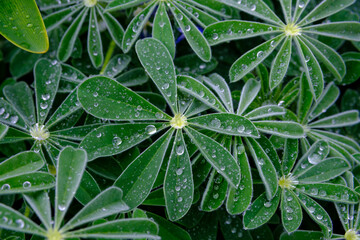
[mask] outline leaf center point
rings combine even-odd
[[[351,229],[347,230],[344,236],[345,240],[358,240],[360,239],[360,235],[358,234],[357,233],[354,229]]]
[[[37,123],[32,127],[30,129],[30,133],[33,139],[40,141],[46,140],[50,135],[49,131],[46,129],[44,125],[39,125],[41,124]]]
[[[48,240],[63,240],[64,238],[62,234],[56,229],[49,229],[46,235]]]
[[[283,189],[294,189],[296,184],[298,184],[298,181],[293,177],[291,173],[289,174],[281,177],[278,182],[279,186]]]
[[[85,6],[88,7],[92,7],[96,5],[97,4],[97,0],[83,0]]]
[[[287,24],[284,28],[284,31],[287,36],[296,36],[301,35],[301,30],[297,25],[293,23],[291,23]]]
[[[183,115],[178,113],[171,119],[170,123],[171,127],[175,128],[176,129],[181,129],[186,126],[188,125],[187,118]]]

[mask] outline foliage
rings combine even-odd
[[[279,0],[36,0],[1,4],[0,32],[6,39],[0,40],[0,226],[0,239],[45,239],[52,240],[75,239],[226,239],[340,239],[353,240],[360,239],[360,170],[359,79],[360,41],[359,4],[353,0]]]

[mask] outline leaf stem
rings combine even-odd
[[[100,74],[104,74],[106,68],[111,58],[113,53],[116,46],[115,42],[112,40],[110,43],[109,47],[106,54],[103,66],[100,72]]]

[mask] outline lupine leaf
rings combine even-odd
[[[243,78],[245,75],[251,71],[266,58],[271,54],[279,43],[283,40],[284,36],[282,33],[281,35],[277,36],[258,46],[250,50],[244,54],[237,60],[233,64],[230,69],[229,75],[231,82],[235,82]]]
[[[285,121],[255,121],[254,124],[259,131],[287,138],[303,138],[305,133],[303,127],[299,124],[295,122]]]
[[[212,24],[206,27],[204,31],[204,35],[210,45],[214,45],[218,44],[232,40],[244,39],[267,34],[280,33],[280,28],[271,24],[267,24],[247,21],[233,20],[229,20],[227,21],[223,21]]]
[[[71,229],[84,224],[90,222],[118,213],[127,211],[129,208],[122,199],[122,192],[120,188],[114,187],[110,187],[102,192],[97,196],[93,199],[83,208],[70,220],[66,224],[62,229],[63,230],[67,229]]]
[[[261,85],[259,82],[253,79],[249,79],[245,84],[242,90],[239,103],[237,110],[237,114],[241,116],[244,112],[253,101],[256,97],[260,89]]]
[[[298,140],[288,138],[290,139],[285,139],[285,143],[284,148],[282,163],[282,170],[284,175],[285,175],[289,174],[295,163],[298,155]]]
[[[65,147],[60,153],[57,168],[56,188],[55,199],[55,226],[59,227],[64,216],[69,207],[70,204],[80,183],[82,176],[86,166],[87,159],[86,152],[80,149],[75,149],[71,147]]]
[[[253,123],[244,117],[238,115],[227,113],[216,113],[214,114],[209,114],[194,118],[188,119],[188,123],[195,126],[211,130],[212,131],[230,135],[239,136],[244,136],[259,137],[259,133]]]
[[[123,192],[123,199],[125,202],[131,209],[136,207],[142,203],[150,193],[159,171],[164,158],[165,154],[173,133],[173,130],[170,130],[149,147],[140,155],[129,165],[115,182],[114,185],[120,187]]]
[[[45,59],[40,59],[35,65],[34,69],[35,85],[36,102],[37,118],[37,123],[43,124],[47,116],[55,98],[59,83],[61,74],[61,66],[56,60],[52,61]]]
[[[309,124],[310,127],[315,128],[333,128],[337,127],[350,126],[359,123],[360,119],[359,118],[359,112],[356,110],[350,110],[352,111],[347,111],[326,117],[316,121]]]
[[[305,74],[302,74],[300,78],[300,93],[298,98],[297,111],[297,116],[300,123],[303,123],[307,121],[311,106],[312,106],[313,100],[313,94],[311,90],[310,84],[311,84],[308,80]],[[319,102],[321,102],[321,95],[318,101]]]
[[[39,10],[37,7],[35,0],[24,1],[18,0],[12,1],[3,1],[0,7],[1,14],[0,19],[1,23],[0,30],[1,35],[3,36],[12,43],[21,48],[27,51],[35,53],[44,53],[48,50],[49,46],[49,41],[45,27]],[[31,16],[31,19],[29,19],[25,16]]]
[[[284,227],[287,232],[292,232],[298,229],[302,221],[302,211],[301,206],[293,192],[293,191],[285,189],[283,189],[281,197],[281,202],[280,206],[281,210],[281,215],[282,223]]]
[[[2,180],[11,177],[33,172],[40,169],[44,164],[44,162],[40,155],[36,153],[31,151],[26,151],[28,152],[24,152],[14,155],[1,163],[0,166],[0,180]]]
[[[317,102],[313,107],[310,112],[310,119],[313,119],[317,117],[327,110],[328,108],[334,104],[338,97],[340,93],[340,91],[338,87],[332,82],[333,83],[328,84],[323,93],[320,97]]]
[[[154,19],[152,32],[152,36],[164,44],[168,50],[172,58],[176,57],[175,56],[175,41],[171,23],[169,17],[167,13],[165,3],[160,1],[159,6]]]
[[[289,66],[291,56],[292,46],[292,39],[291,37],[287,37],[284,42],[280,50],[276,56],[272,64],[270,75],[270,88],[273,89],[277,86],[278,86],[285,76]]]
[[[107,6],[105,10],[108,11],[122,10],[125,9],[139,5],[147,1],[145,0],[115,0],[111,2],[110,2]]]
[[[137,41],[136,46],[136,51],[140,61],[143,66],[148,74],[164,97],[173,111],[173,113],[178,113],[177,98],[177,90],[176,83],[175,68],[172,59],[172,57],[166,47],[159,40],[152,38],[148,38],[141,40]]]
[[[318,5],[309,13],[297,24],[302,25],[306,25],[326,17],[334,14],[347,7],[355,2],[355,0],[344,0],[340,2],[341,1],[333,0],[325,0],[327,1],[323,1]]]
[[[98,9],[98,12],[106,24],[106,26],[112,38],[119,47],[123,46],[122,45],[122,41],[124,34],[124,30],[123,28],[117,20],[117,19],[110,14],[106,12],[104,14],[100,8],[96,8]]]
[[[300,173],[302,174],[297,175],[297,180],[298,180],[302,183],[315,183],[327,181],[341,175],[341,174],[350,169],[350,165],[349,164],[345,159],[339,158],[328,158],[315,165],[312,166],[304,172]]]
[[[281,116],[285,114],[285,109],[282,107],[275,105],[266,105],[255,109],[243,116],[250,120],[256,120],[264,118],[266,118],[274,116]]]
[[[73,8],[65,8],[58,11],[52,13],[43,18],[46,29],[49,32],[55,29],[61,24],[71,17],[81,9],[78,5],[77,7]]]
[[[98,68],[99,67],[103,64],[104,58],[103,50],[102,46],[102,42],[97,19],[96,10],[95,8],[91,8],[90,11],[89,28],[88,26],[87,48],[90,59],[94,67]]]
[[[247,145],[249,146],[249,149],[254,159],[261,178],[265,187],[266,193],[266,195],[268,199],[272,199],[276,194],[278,187],[278,178],[275,167],[274,166],[269,157],[259,143],[254,140],[255,139],[250,138],[246,138]]]
[[[236,161],[226,149],[214,140],[207,136],[187,126],[185,129],[186,132],[193,141],[207,161],[225,178],[227,182],[231,184],[234,187],[238,187],[240,180],[240,170],[239,166]]]
[[[78,89],[78,98],[81,104],[86,111],[97,117],[114,120],[139,120],[143,119],[150,120],[155,120],[164,118],[170,119],[169,116],[134,92],[124,87],[114,80],[103,76],[96,76],[88,79],[81,84]]]
[[[90,161],[95,159],[99,157],[110,156],[123,152],[143,141],[164,128],[163,124],[157,123],[151,123],[147,124],[143,123],[137,123],[135,124],[117,124],[101,126],[87,135],[80,144],[79,146],[86,150],[88,154],[88,160]]]
[[[30,192],[23,195],[26,201],[31,207],[36,214],[47,229],[52,227],[51,226],[51,208],[50,199],[47,192],[45,191],[40,191],[36,192]]]
[[[192,204],[194,195],[194,186],[193,177],[190,159],[185,142],[183,137],[182,130],[177,130],[172,148],[164,182],[164,193],[166,205],[167,212],[169,216],[169,219],[173,221],[182,218],[189,210]]]
[[[190,46],[200,59],[206,62],[209,62],[211,58],[211,49],[207,41],[200,31],[197,28],[195,24],[191,22],[189,18],[178,8],[172,3],[170,1],[170,8],[174,16],[176,21],[180,27],[182,32],[185,36],[186,39]]]
[[[278,191],[271,200],[268,200],[265,193],[261,194],[251,205],[247,211],[245,212],[243,221],[244,225],[244,227],[248,229],[252,229],[257,228],[262,225],[269,221],[271,217],[275,214],[275,212],[278,207],[280,199],[280,194]]]

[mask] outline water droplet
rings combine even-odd
[[[26,189],[30,188],[31,187],[31,183],[29,181],[25,181],[23,184],[23,188]]]
[[[219,119],[215,118],[211,121],[211,125],[216,128],[219,128],[221,125],[221,121]]]
[[[256,9],[256,5],[254,5],[256,4],[252,5],[250,9],[251,11],[255,11]]]
[[[1,188],[1,190],[6,190],[4,191],[9,190],[11,189],[11,186],[8,184],[3,184]]]
[[[214,199],[218,199],[219,198],[219,194],[217,193],[216,192],[213,196]]]
[[[257,58],[262,58],[264,56],[264,52],[263,51],[259,51],[257,54]]]
[[[169,88],[169,83],[165,83],[162,87],[163,90],[165,90]]]
[[[183,169],[182,168],[178,168],[176,171],[176,174],[180,176],[183,172]]]
[[[188,26],[185,26],[185,31],[187,31],[187,32],[191,30],[191,26],[190,25],[186,25]]]
[[[183,145],[179,145],[178,147],[177,145],[176,152],[178,156],[179,154],[179,156],[184,154],[184,150],[185,150]]]
[[[308,155],[308,159],[309,163],[316,165],[317,164],[321,161],[321,156],[319,154],[315,153],[311,153]]]
[[[304,9],[305,3],[303,2],[299,2],[299,3],[298,7],[302,9],[303,7]]]
[[[10,119],[11,124],[16,124],[19,118],[19,117],[15,115],[16,116],[12,116]]]
[[[23,227],[24,229],[25,224],[23,220],[22,219],[18,219],[14,222],[17,224],[17,227],[22,229]]]
[[[212,35],[212,39],[215,40],[217,40],[219,36],[217,35],[219,34],[215,33]]]
[[[265,202],[264,205],[265,207],[269,207],[273,204],[270,202]]]
[[[177,200],[178,202],[182,202],[183,200],[182,196],[181,198],[180,196]]]
[[[58,205],[58,209],[62,212],[65,211],[66,207],[62,205]]]
[[[102,133],[100,132],[96,134],[96,137],[99,138],[102,136]]]
[[[2,107],[1,109],[0,107],[0,115],[4,114],[5,110],[6,109]]]
[[[29,23],[28,25],[27,23],[27,27],[31,28],[32,26],[33,28],[33,24]]]
[[[41,96],[42,100],[44,100],[45,101],[50,99],[50,94],[49,93],[47,94],[42,94]]]
[[[122,143],[122,139],[116,136],[116,138],[115,136],[112,141],[113,143],[114,148],[115,147],[119,147]]]
[[[157,130],[155,126],[153,125],[148,125],[145,130],[149,135],[151,135],[155,134]]]

